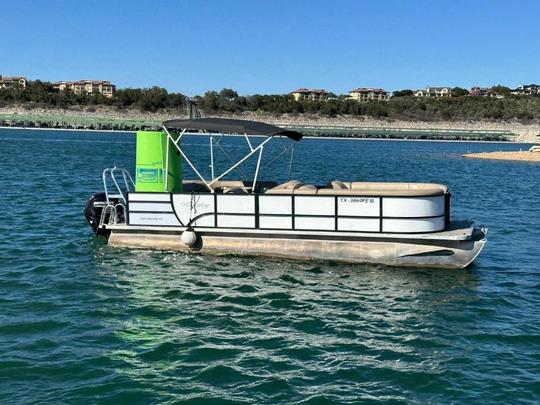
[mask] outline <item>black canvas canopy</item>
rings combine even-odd
[[[260,122],[245,120],[218,118],[198,118],[194,119],[174,119],[163,122],[163,126],[168,129],[177,129],[175,130],[186,129],[199,130],[223,133],[238,134],[275,136],[280,135],[298,141],[302,138],[302,134],[296,131],[284,129],[273,125]]]

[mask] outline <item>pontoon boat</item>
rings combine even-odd
[[[114,167],[103,172],[104,192],[94,194],[88,201],[85,210],[86,218],[96,233],[107,236],[110,245],[117,246],[225,254],[254,255],[300,259],[318,259],[357,263],[373,263],[394,266],[412,266],[442,268],[464,268],[473,262],[486,243],[486,229],[473,227],[470,221],[450,221],[450,194],[447,187],[439,184],[332,181],[322,186],[291,180],[280,183],[260,179],[263,153],[270,143],[278,139],[287,142],[284,151],[291,154],[287,161],[290,173],[294,155],[294,144],[302,139],[302,134],[264,123],[240,120],[200,118],[170,120],[163,123],[163,132],[142,131],[137,133],[135,182],[127,170]],[[229,134],[244,142],[247,152],[241,159],[229,159],[233,164],[218,175],[215,151],[224,148],[220,140]],[[189,156],[182,142],[191,134],[204,135],[209,141],[208,167],[195,164],[194,156]],[[253,172],[250,179],[234,180],[229,177],[251,160]],[[182,168],[186,163],[196,179],[183,179]]]

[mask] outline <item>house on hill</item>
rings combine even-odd
[[[470,96],[475,97],[485,97],[500,98],[504,98],[504,96],[500,95],[495,91],[489,88],[483,88],[477,86],[473,87],[472,87],[469,93]]]
[[[419,90],[415,91],[414,95],[417,97],[431,97],[435,98],[446,97],[451,97],[451,87],[431,87],[429,86],[425,88],[427,89]]]
[[[378,88],[359,88],[349,91],[349,98],[361,102],[374,101],[376,100],[381,101],[385,101],[389,100],[390,96],[389,92],[385,91],[384,89]]]
[[[321,89],[314,89],[300,88],[290,93],[294,97],[295,101],[323,101],[328,100],[329,92]]]
[[[54,88],[61,91],[65,90],[69,90],[75,94],[95,94],[99,93],[109,98],[113,96],[116,86],[112,84],[108,81],[100,80],[82,80],[78,81],[62,81],[53,83]]]
[[[21,86],[22,88],[26,88],[27,82],[27,81],[26,77],[18,76],[9,77],[7,76],[1,76],[0,74],[0,88],[10,88],[16,86]]]

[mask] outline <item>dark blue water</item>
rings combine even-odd
[[[519,149],[519,145],[497,144],[331,140],[304,140],[297,146],[294,176],[307,182],[324,183],[331,179],[442,182],[452,188],[453,217],[470,218],[489,228],[489,244],[474,266],[462,271],[390,268],[374,266],[225,257],[213,257],[111,248],[91,234],[81,211],[90,192],[101,190],[101,170],[116,163],[133,169],[134,136],[127,134],[0,130],[0,204],[3,210],[0,221],[0,403],[175,403],[185,401],[200,403],[356,403],[363,400],[397,403],[539,403],[540,395],[540,164],[462,159],[461,154],[470,151]],[[203,138],[188,138],[186,147],[202,148]],[[266,177],[283,176],[283,167],[274,166]]]

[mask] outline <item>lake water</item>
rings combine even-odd
[[[189,400],[198,403],[356,403],[362,400],[404,403],[538,403],[540,399],[540,164],[465,159],[460,156],[467,151],[518,150],[521,145],[509,144],[331,140],[306,139],[297,146],[294,176],[307,182],[324,183],[331,179],[442,182],[452,190],[452,217],[470,218],[489,228],[488,245],[473,267],[457,271],[227,257],[215,257],[111,248],[92,234],[81,213],[89,193],[101,190],[101,170],[115,163],[133,169],[135,143],[133,134],[0,130],[0,201],[4,211],[0,218],[0,403],[175,403]],[[187,139],[195,148],[204,138]]]

